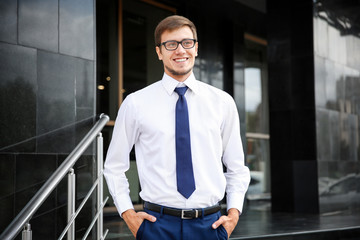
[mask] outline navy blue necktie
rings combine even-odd
[[[180,96],[176,104],[176,129],[175,133],[176,141],[176,163],[177,185],[177,189],[185,198],[189,198],[195,190],[195,183],[193,171],[191,152],[190,139],[189,123],[187,102],[184,95],[188,87],[182,87],[178,88],[175,88],[175,92]]]

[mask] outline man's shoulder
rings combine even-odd
[[[208,83],[198,80],[197,80],[199,88],[200,91],[204,94],[212,96],[226,100],[233,100],[233,97],[228,93],[223,90]]]
[[[147,97],[147,96],[152,94],[156,94],[156,92],[160,89],[161,85],[161,81],[157,81],[143,88],[129,94],[129,97],[136,98],[140,98]]]

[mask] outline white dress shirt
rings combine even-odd
[[[169,207],[185,209],[192,208],[202,208],[212,206],[222,200],[226,190],[227,196],[227,208],[237,208],[241,213],[245,194],[250,180],[249,170],[244,164],[244,156],[240,133],[239,119],[235,103],[230,95],[212,86],[196,80],[193,74],[182,84],[164,73],[163,79],[145,88],[128,95],[120,107],[116,121],[111,142],[106,157],[104,173],[110,191],[120,215],[125,211],[133,207],[129,194],[129,186],[125,173],[130,167],[129,154],[134,144],[138,171],[141,188],[140,196],[143,200]],[[189,87],[185,95],[188,104],[192,158],[196,190],[187,200],[177,191],[176,176],[175,133],[175,106],[179,95],[173,90],[183,84]],[[227,168],[224,174],[222,162]]]

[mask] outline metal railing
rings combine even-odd
[[[101,113],[100,118],[88,133],[51,176],[22,210],[4,231],[1,235],[0,239],[5,240],[10,240],[15,238],[23,227],[22,238],[24,240],[32,240],[32,233],[31,226],[29,222],[39,208],[66,175],[68,172],[68,224],[58,239],[62,239],[67,233],[67,239],[70,240],[75,239],[75,219],[94,190],[97,188],[97,196],[96,205],[97,211],[90,225],[82,239],[86,239],[94,225],[97,221],[97,239],[105,239],[108,232],[108,229],[104,234],[103,229],[103,208],[108,198],[103,201],[103,140],[101,132],[103,128],[109,120],[108,116]],[[97,137],[97,178],[92,187],[81,203],[75,212],[75,176],[73,168],[72,168],[79,158],[95,139]]]

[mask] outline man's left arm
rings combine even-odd
[[[242,211],[244,199],[250,180],[250,173],[248,167],[245,165],[243,148],[240,133],[240,126],[239,117],[235,103],[232,98],[224,108],[224,120],[222,126],[222,130],[223,154],[222,159],[226,169],[225,175],[227,184],[226,183],[227,203],[228,215],[220,217],[218,221],[213,224],[213,228],[216,228],[222,224],[227,231],[229,236],[233,231],[236,226]]]

